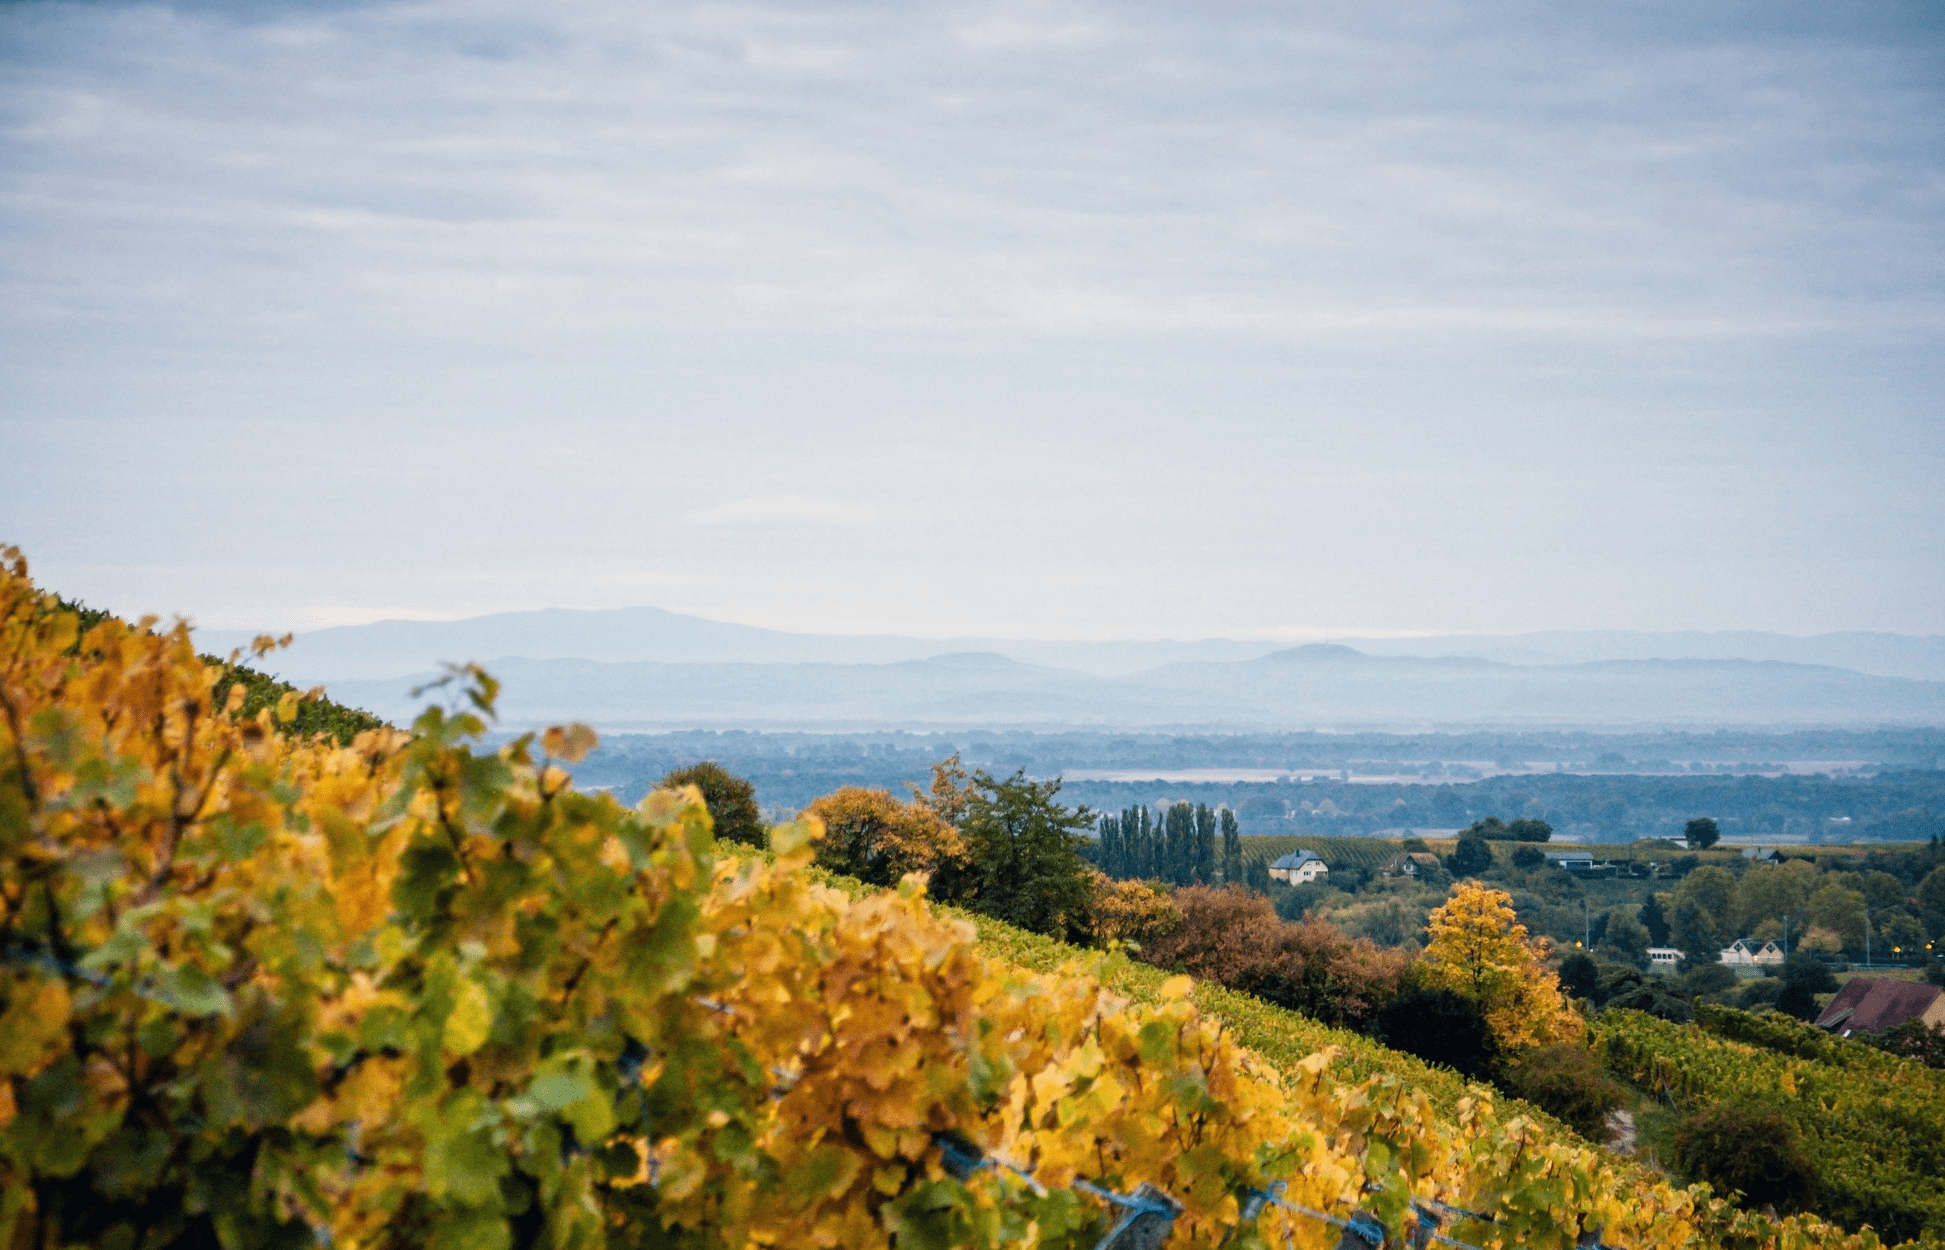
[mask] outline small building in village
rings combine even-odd
[[[1618,871],[1617,865],[1607,862],[1597,862],[1591,851],[1577,850],[1547,853],[1547,859],[1550,864],[1576,877],[1605,879],[1616,876]]]
[[[1425,851],[1401,851],[1389,859],[1380,869],[1380,875],[1416,877],[1425,869],[1439,867],[1439,861],[1436,855]]]
[[[1873,977],[1856,976],[1847,981],[1815,1021],[1817,1026],[1844,1037],[1860,1032],[1880,1034],[1914,1019],[1931,1028],[1945,1029],[1945,989],[1930,984]]]
[[[1651,967],[1674,970],[1686,959],[1685,953],[1679,949],[1664,947],[1648,947],[1646,953]]]
[[[1759,942],[1751,937],[1737,940],[1719,953],[1719,963],[1731,966],[1777,966],[1785,962],[1785,955],[1779,944],[1773,941]]]
[[[1328,865],[1311,850],[1299,850],[1278,858],[1269,865],[1268,872],[1271,879],[1285,882],[1292,885],[1306,884],[1326,875],[1329,870]]]

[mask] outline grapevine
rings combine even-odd
[[[1213,989],[1166,977],[1140,1002],[1115,988],[1130,966],[1114,953],[1042,968],[1036,950],[996,959],[972,925],[932,908],[919,878],[855,897],[813,874],[814,824],[776,830],[769,855],[727,855],[695,790],[656,791],[635,808],[573,789],[564,767],[595,745],[581,725],[484,746],[498,685],[465,669],[408,732],[368,728],[348,742],[291,731],[296,695],[247,715],[241,686],[217,698],[224,667],[199,658],[184,627],[81,621],[34,587],[17,552],[6,552],[0,594],[0,1245],[429,1247],[1092,1246],[1118,1213],[1101,1199],[1153,1191],[1174,1205],[1169,1247],[1335,1245],[1335,1231],[1298,1208],[1406,1232],[1430,1202],[1468,1213],[1447,1230],[1480,1247],[1566,1248],[1593,1236],[1614,1247],[1876,1245],[1808,1220],[1766,1221],[1636,1173],[1477,1089],[1419,1089],[1370,1048],[1350,1055],[1290,1033],[1282,1053],[1242,1046]],[[956,1168],[942,1144],[956,1141],[1009,1167]]]
[[[1591,1025],[1596,1044],[1612,1069],[1679,1108],[1720,1100],[1741,1100],[1775,1106],[1804,1132],[1822,1168],[1817,1209],[1849,1225],[1871,1224],[1902,1237],[1945,1239],[1945,1073],[1863,1047],[1803,1036],[1798,1025],[1719,1009],[1704,1009],[1697,1025],[1675,1025],[1635,1011],[1613,1010],[1601,1013]],[[1761,1039],[1765,1046],[1731,1039],[1738,1034]],[[1814,1059],[1791,1051],[1812,1049]]]

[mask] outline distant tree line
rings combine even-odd
[[[1460,833],[1461,840],[1472,836],[1487,841],[1548,842],[1553,832],[1552,826],[1540,819],[1520,818],[1507,822],[1498,817],[1487,817],[1473,823]]]
[[[1303,783],[1293,758],[1329,751],[1361,771],[1374,766],[1372,755],[1433,753],[1448,759],[1532,760],[1600,750],[1601,735],[1429,735],[1346,744],[1303,736],[1147,735],[957,733],[852,735],[684,731],[672,734],[612,734],[573,771],[581,784],[606,786],[625,802],[642,796],[668,771],[710,758],[753,782],[767,809],[794,811],[840,785],[858,785],[900,793],[903,782],[957,749],[969,766],[1044,779],[1067,773],[1062,796],[1102,812],[1177,800],[1234,810],[1245,835],[1355,835],[1388,828],[1455,830],[1487,817],[1543,820],[1564,836],[1626,842],[1649,836],[1683,839],[1685,820],[1708,812],[1724,834],[1818,834],[1828,816],[1849,814],[1846,839],[1920,841],[1945,832],[1945,771],[1881,772],[1875,776],[1628,775],[1526,774],[1466,782],[1428,777],[1421,784],[1339,782],[1335,765]],[[1775,758],[1888,758],[1902,752],[1930,760],[1945,752],[1945,732],[1917,730],[1881,735],[1752,735],[1739,754],[1775,749]],[[1136,766],[1151,767],[1291,767],[1289,782],[1160,783],[1071,780],[1071,770]],[[1721,755],[1728,746],[1684,739],[1668,750]],[[1646,743],[1622,747],[1632,758],[1647,749]]]

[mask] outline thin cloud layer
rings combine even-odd
[[[1545,626],[1942,628],[1940,380],[1945,38],[1925,5],[1612,6],[1596,11],[1457,2],[1386,13],[1355,5],[584,3],[428,3],[330,5],[29,4],[0,9],[0,436],[24,472],[0,508],[0,535],[26,543],[46,576],[103,601],[266,627],[363,602],[437,613],[634,601],[800,627],[1137,635],[1243,627],[1480,630]]]
[[[874,518],[873,510],[851,501],[807,496],[777,496],[757,498],[745,498],[694,513],[687,518],[690,524],[702,526],[753,526],[802,525],[843,527],[870,524]]]

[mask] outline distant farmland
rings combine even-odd
[[[1365,837],[1331,837],[1308,835],[1280,835],[1276,836],[1246,836],[1241,839],[1243,857],[1246,863],[1256,861],[1272,861],[1296,850],[1308,850],[1318,855],[1333,872],[1348,869],[1366,869],[1374,872],[1399,851],[1401,843],[1393,840]]]

